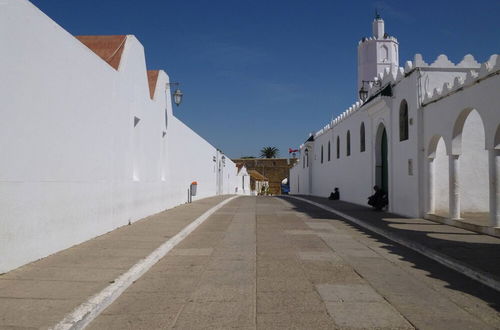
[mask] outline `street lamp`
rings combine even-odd
[[[360,90],[359,91],[359,95],[360,99],[364,102],[367,100],[368,94],[368,89],[365,89],[365,84],[373,83],[373,86],[381,86],[381,81],[379,80],[368,81],[362,80],[362,86]]]
[[[175,92],[172,94],[174,102],[178,107],[182,101],[183,95],[183,94],[179,88],[176,88]],[[177,82],[171,82],[166,84],[168,85],[166,86],[171,86],[171,85],[175,86],[179,86],[179,83]]]

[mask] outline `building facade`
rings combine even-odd
[[[233,162],[174,116],[172,108],[169,76],[162,70],[147,71],[143,46],[133,35],[115,36],[84,36],[75,38],[26,0],[2,2],[0,13],[0,47],[2,51],[0,90],[0,151],[0,274],[145,217],[188,201],[190,184],[195,180],[198,184],[196,199],[222,194],[235,194],[237,170]]]
[[[361,39],[358,49],[358,86],[360,93],[366,90],[365,100],[360,100],[316,133],[312,134],[300,148],[301,154],[299,163],[291,169],[290,179],[291,193],[322,196],[327,196],[338,186],[342,200],[365,205],[374,185],[378,185],[389,194],[389,211],[411,217],[423,217],[435,215],[450,219],[479,215],[489,218],[489,226],[500,227],[500,187],[498,177],[500,173],[500,75],[500,56],[492,55],[486,63],[479,63],[469,54],[459,64],[452,63],[445,55],[441,55],[430,65],[418,54],[403,67],[398,67],[398,41],[384,32],[384,21],[378,16],[373,23],[373,37]],[[377,75],[368,78],[372,72]]]
[[[233,159],[234,162],[244,164],[248,170],[255,170],[268,179],[269,189],[268,193],[273,195],[277,195],[281,194],[281,183],[283,179],[288,178],[290,171],[290,169],[297,160],[296,158],[289,158],[291,159],[283,158],[242,158],[238,159]],[[261,193],[258,190],[257,193]]]

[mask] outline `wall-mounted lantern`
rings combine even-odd
[[[183,94],[179,88],[176,88],[175,92],[172,94],[174,103],[178,106],[179,106],[182,101],[183,95]],[[179,86],[179,83],[177,82],[169,82],[171,83],[167,83],[167,87],[170,86]]]
[[[360,90],[359,91],[359,95],[360,99],[364,102],[367,100],[368,94],[368,89],[365,89],[365,84],[373,83],[373,86],[381,86],[381,82],[380,80],[368,81],[362,80],[362,85]]]

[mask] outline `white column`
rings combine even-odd
[[[489,184],[490,189],[489,191],[490,211],[491,227],[500,227],[500,150],[492,149],[489,152]]]
[[[459,155],[449,155],[449,217],[452,219],[460,219],[460,193],[459,170]]]
[[[429,158],[427,159],[428,163],[428,179],[427,184],[428,188],[427,193],[427,213],[433,214],[435,212],[435,208],[434,187],[434,160],[433,158]]]

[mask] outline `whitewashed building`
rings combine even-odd
[[[426,63],[418,53],[412,61],[407,61],[403,67],[399,67],[397,40],[384,32],[384,21],[377,16],[373,22],[373,36],[360,40],[358,48],[358,88],[366,100],[360,100],[309,138],[300,148],[301,154],[300,162],[290,170],[291,193],[321,196],[327,196],[338,186],[342,200],[363,205],[367,205],[367,197],[373,193],[372,187],[378,184],[389,194],[389,211],[411,217],[424,217],[440,216],[444,219],[458,219],[462,217],[489,217],[489,226],[500,227],[500,56],[492,55],[486,63],[479,63],[469,54],[459,64],[451,63],[445,55],[441,55],[431,64]]]
[[[0,3],[0,46],[2,57],[0,64],[0,160],[0,273],[7,271],[163,210],[188,201],[190,183],[197,181],[197,199],[220,194],[233,194],[237,185],[236,166],[231,160],[173,116],[169,78],[164,71],[147,71],[143,46],[133,35],[119,36],[86,36],[75,38],[26,0],[14,0]]]
[[[237,169],[237,180],[236,178],[237,183],[236,190],[236,194],[243,195],[249,195],[251,194],[250,181],[251,179],[247,169],[245,165],[241,163],[236,163]]]

